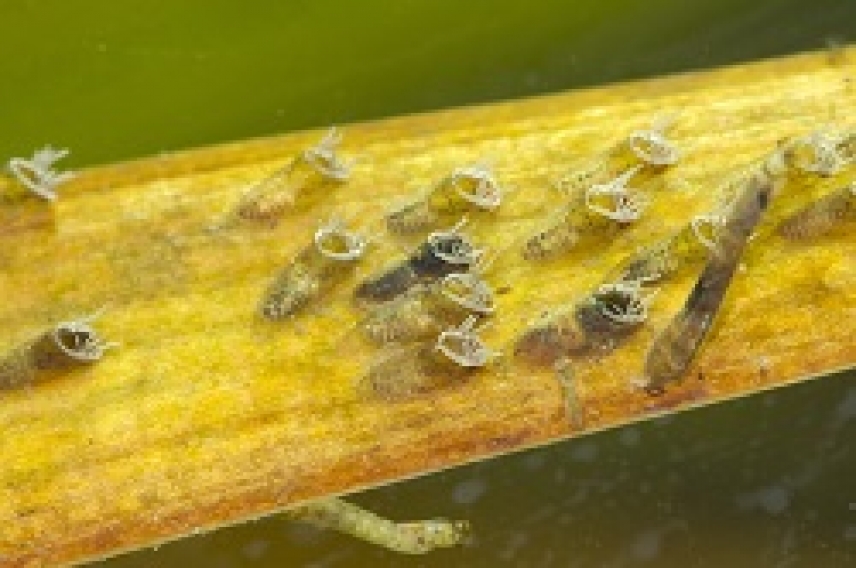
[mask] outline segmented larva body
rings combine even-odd
[[[523,247],[523,257],[527,260],[542,260],[558,256],[574,248],[582,238],[608,238],[613,236],[623,227],[638,220],[647,205],[647,200],[626,187],[628,180],[639,171],[640,165],[627,171],[608,183],[590,185],[582,194],[576,196],[556,213],[549,218],[545,227],[526,241]]]
[[[393,551],[405,554],[423,554],[438,548],[445,548],[457,545],[469,532],[469,523],[465,521],[452,521],[440,519],[406,522],[395,522],[341,499],[333,498],[304,505],[287,512],[290,517],[324,528],[332,529]]]
[[[477,263],[483,251],[475,248],[468,238],[458,232],[463,223],[459,224],[450,230],[434,232],[417,249],[408,259],[393,266],[377,276],[361,283],[354,292],[355,298],[359,301],[371,303],[390,301],[420,284],[428,284],[454,273],[466,273]]]
[[[476,318],[471,315],[459,326],[446,329],[438,335],[435,341],[414,343],[391,350],[372,366],[364,378],[364,386],[371,395],[388,400],[400,400],[423,394],[464,379],[475,370],[488,364],[497,355],[481,340],[475,327]]]
[[[515,355],[533,364],[544,366],[553,366],[564,359],[596,351],[601,352],[611,350],[640,327],[647,318],[648,306],[655,295],[644,292],[639,283],[617,282],[603,285],[575,305],[562,307],[551,314],[543,321],[527,329],[516,342]]]
[[[38,378],[38,373],[52,371],[64,371],[80,366],[85,366],[101,359],[105,352],[117,344],[104,341],[90,324],[101,314],[100,313],[77,320],[62,322],[42,333],[33,340],[11,350],[0,361],[0,389],[11,389],[30,384]]]
[[[472,314],[485,317],[493,313],[494,309],[493,293],[489,285],[476,274],[470,273],[455,273],[446,276],[436,283],[418,286],[392,301],[380,305],[363,323],[362,327],[369,338],[378,343],[413,341],[437,336],[441,332]]]
[[[719,234],[725,218],[720,215],[698,215],[674,234],[632,256],[623,262],[616,271],[618,280],[647,283],[660,282],[670,277],[683,267],[707,260],[711,254],[717,254]]]
[[[453,173],[420,198],[388,214],[386,220],[389,231],[396,234],[407,234],[436,229],[442,226],[447,226],[464,215],[479,211],[494,211],[501,205],[503,192],[492,173],[482,165],[455,169]]]
[[[719,240],[719,254],[711,256],[681,310],[653,342],[646,356],[645,367],[645,390],[651,394],[658,394],[663,392],[667,383],[681,379],[691,363],[708,332],[721,305],[749,238],[766,210],[773,190],[774,178],[762,172],[751,177],[745,189],[738,197],[732,207],[723,226]]]
[[[358,262],[364,255],[367,245],[366,238],[346,230],[340,221],[334,219],[322,225],[315,233],[313,241],[298,254],[272,281],[263,296],[259,309],[262,316],[271,320],[277,320],[294,314],[314,299],[329,292],[353,272]]]
[[[795,240],[817,238],[831,231],[838,225],[847,221],[856,220],[856,182],[835,191],[811,203],[793,215],[781,222],[778,228],[778,233],[787,238]]]
[[[277,224],[283,215],[295,206],[300,195],[309,192],[317,193],[326,185],[345,182],[350,178],[351,165],[341,160],[336,153],[336,149],[341,140],[341,136],[335,128],[331,128],[325,136],[316,146],[306,149],[284,166],[249,189],[239,202],[234,213],[237,218],[273,226]]]

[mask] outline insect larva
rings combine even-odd
[[[312,243],[303,249],[274,279],[264,294],[259,308],[261,315],[270,320],[277,320],[293,314],[306,305],[312,300],[328,292],[352,272],[364,254],[367,246],[367,240],[358,234],[348,231],[340,220],[334,218],[319,227],[314,234]]]
[[[303,505],[287,512],[290,517],[323,528],[332,529],[399,553],[408,554],[423,554],[435,549],[456,546],[469,533],[470,527],[468,521],[453,521],[438,519],[409,522],[395,522],[341,499],[332,498]]]
[[[434,229],[471,212],[480,210],[493,211],[499,207],[504,193],[490,170],[483,166],[476,165],[457,169],[423,196],[386,216],[387,226],[391,233],[406,234]]]
[[[648,307],[655,294],[645,292],[639,283],[619,281],[614,283],[601,285],[593,292],[574,305],[561,307],[546,318],[524,332],[515,344],[515,355],[535,364],[545,366],[554,365],[564,358],[576,356],[595,351],[606,351],[614,348],[643,324],[648,314]]]
[[[477,273],[455,273],[445,276],[440,282],[418,286],[392,301],[379,305],[362,325],[365,332],[373,341],[381,343],[411,341],[435,336],[443,330],[471,314],[487,316],[493,313],[494,309],[493,293],[490,287]]]
[[[856,183],[852,183],[821,198],[811,203],[790,217],[781,222],[778,228],[779,234],[790,239],[807,239],[819,237],[833,230],[837,224],[856,219]]]
[[[325,185],[345,182],[350,178],[351,164],[340,159],[335,152],[341,140],[341,135],[334,126],[327,133],[318,144],[303,151],[284,166],[249,189],[241,198],[234,212],[236,218],[275,226],[286,212],[295,206],[298,198],[303,194],[312,191],[316,196]]]
[[[734,203],[723,226],[719,240],[719,254],[711,256],[681,310],[655,339],[646,356],[645,367],[645,390],[651,394],[661,394],[668,382],[681,379],[707,334],[718,311],[738,265],[747,242],[767,207],[773,190],[774,180],[769,175],[757,174],[750,178],[746,188]]]
[[[92,315],[76,320],[61,322],[41,334],[34,339],[13,349],[0,360],[0,389],[10,389],[32,383],[41,371],[64,371],[74,367],[87,365],[99,360],[107,350],[118,344],[103,341],[90,324],[101,315],[100,311]]]
[[[430,283],[450,274],[468,272],[480,258],[483,251],[474,247],[466,236],[459,232],[467,220],[463,220],[450,230],[434,232],[417,249],[409,258],[393,266],[378,276],[363,282],[355,289],[354,296],[359,300],[370,302],[386,302],[402,294],[420,283]]]
[[[556,214],[548,220],[547,227],[526,241],[523,248],[523,257],[528,260],[541,260],[557,256],[575,247],[582,238],[612,236],[623,227],[639,219],[647,204],[647,200],[640,196],[632,193],[626,186],[631,177],[638,172],[641,166],[635,166],[608,183],[590,185],[581,195],[577,195]]]
[[[713,214],[711,215],[697,215],[687,224],[672,235],[628,258],[614,272],[618,275],[613,279],[644,283],[659,282],[669,277],[683,267],[698,261],[704,261],[712,254],[717,254],[719,233],[724,222],[723,215]]]
[[[73,172],[64,172],[60,173],[54,170],[55,163],[68,155],[70,150],[66,149],[57,150],[49,146],[45,146],[44,148],[35,152],[31,159],[17,158],[11,158],[8,163],[8,169],[19,183],[36,195],[48,201],[53,201],[57,197],[56,188],[74,177]]]
[[[439,334],[434,342],[414,343],[401,348],[394,349],[373,365],[363,381],[372,395],[388,400],[401,400],[431,391],[454,382],[462,380],[476,369],[487,365],[497,354],[482,341],[475,326],[477,318],[470,315],[463,323],[456,327],[450,327]]]

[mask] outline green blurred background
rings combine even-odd
[[[289,130],[502,99],[754,59],[841,43],[856,36],[856,0],[540,1],[312,1],[0,0],[0,159],[26,154],[47,143],[72,148],[68,165],[75,167]],[[850,447],[856,433],[856,377],[852,372],[735,402],[465,467],[362,494],[354,500],[400,519],[443,515],[472,519],[477,533],[467,547],[416,558],[400,557],[341,536],[271,518],[103,562],[105,568],[209,566],[222,567],[544,566],[549,567],[843,567],[856,565],[856,452]]]
[[[0,157],[27,153],[46,142],[73,148],[71,163],[77,166],[295,129],[507,98],[757,58],[823,46],[828,39],[847,38],[856,26],[856,6],[852,0],[683,1],[547,0],[529,2],[506,0],[365,0],[356,3],[339,0],[174,0],[1,0],[0,7]]]

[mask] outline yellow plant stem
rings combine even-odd
[[[848,224],[811,239],[788,239],[775,228],[810,202],[853,181],[852,167],[834,176],[790,180],[772,202],[742,257],[712,328],[681,381],[670,382],[660,397],[638,388],[647,349],[684,303],[698,272],[681,270],[662,283],[643,324],[613,349],[561,361],[561,383],[552,367],[526,364],[513,355],[517,338],[539,315],[582,300],[634,253],[681,230],[693,216],[711,212],[727,198],[729,183],[769,156],[784,139],[807,134],[821,125],[840,128],[856,102],[849,63],[831,64],[821,53],[535,98],[346,126],[338,152],[355,160],[348,177],[300,195],[293,209],[275,223],[229,222],[246,191],[280,170],[320,137],[316,131],[179,153],[86,170],[58,188],[54,203],[25,194],[10,178],[0,181],[0,350],[12,354],[51,326],[106,307],[97,323],[100,334],[119,345],[91,365],[38,373],[36,380],[0,392],[0,566],[42,566],[84,561],[302,505],[309,501],[669,412],[792,383],[855,365],[856,234]],[[423,237],[394,237],[385,230],[385,216],[455,170],[484,162],[506,192],[498,209],[475,212],[464,230],[477,246],[488,248],[497,260],[481,275],[496,292],[492,325],[478,331],[486,345],[503,356],[401,401],[385,399],[359,388],[371,367],[391,350],[361,337],[365,312],[353,302],[352,289],[412,252]],[[595,171],[612,148],[665,115],[675,115],[665,134],[682,153],[676,164],[627,181],[648,203],[637,221],[612,228],[553,259],[523,259],[523,245],[568,198],[553,186],[581,172]],[[275,322],[260,316],[258,306],[272,279],[312,241],[313,231],[336,215],[352,230],[372,237],[363,259],[297,314]],[[607,207],[613,194],[602,194],[598,206]]]

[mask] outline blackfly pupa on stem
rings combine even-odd
[[[0,360],[0,389],[11,389],[32,384],[37,378],[39,374],[51,371],[67,371],[77,367],[84,367],[100,360],[105,352],[119,344],[104,341],[91,324],[104,310],[100,310],[92,315],[73,320],[61,322],[44,331],[33,339],[7,352]]]
[[[328,188],[347,181],[351,174],[352,164],[341,159],[336,151],[343,137],[336,128],[332,127],[317,145],[305,149],[283,166],[250,188],[241,198],[234,212],[234,220],[243,220],[271,227],[275,226],[287,212],[298,205],[298,201],[309,196],[321,197],[325,195]]]
[[[312,241],[274,277],[264,294],[259,309],[262,316],[271,320],[278,320],[294,314],[314,299],[329,292],[351,274],[365,254],[368,243],[367,239],[356,233],[349,231],[341,220],[335,217],[321,224],[314,233]]]
[[[406,205],[395,210],[386,216],[386,221],[389,231],[396,234],[410,234],[422,231],[435,230],[456,220],[465,215],[484,211],[491,212],[496,210],[501,204],[504,192],[490,169],[483,165],[473,165],[456,169],[427,192]]]
[[[451,229],[433,232],[408,258],[393,265],[378,275],[363,282],[355,289],[354,296],[359,302],[374,303],[389,301],[418,285],[436,281],[450,274],[469,272],[483,254],[483,250],[476,248],[465,234],[460,231],[467,222],[463,219]]]

